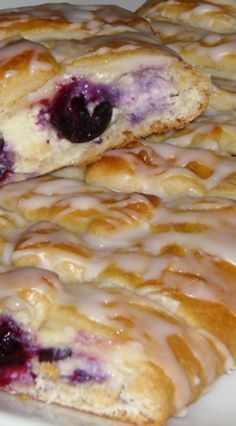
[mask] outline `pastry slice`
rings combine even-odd
[[[174,198],[186,196],[193,196],[197,197],[201,196],[210,195],[221,196],[236,199],[236,161],[230,157],[221,155],[218,153],[202,149],[181,148],[168,144],[157,144],[144,141],[138,140],[125,147],[107,151],[101,159],[87,167],[84,174],[86,182],[99,185],[116,191],[133,192],[138,192],[157,195],[163,199]]]
[[[236,31],[236,6],[234,0],[208,0],[210,1],[198,0],[149,0],[136,11],[139,15],[154,21],[160,18],[168,19],[171,22],[190,25],[197,28],[201,28],[222,33],[231,33]]]
[[[134,293],[123,289],[102,288],[93,284],[62,284],[56,275],[46,270],[29,268],[15,270],[0,274],[0,332],[1,356],[0,387],[7,392],[26,395],[48,403],[54,403],[106,417],[142,425],[146,424],[162,425],[164,421],[198,397],[214,380],[217,376],[231,367],[232,363],[231,357],[223,350],[220,342],[189,326],[166,308]]]
[[[1,60],[0,69],[0,129],[2,137],[0,142],[1,176],[1,183],[36,176],[71,164],[87,164],[98,158],[109,148],[127,143],[136,136],[145,135],[174,128],[181,128],[201,113],[206,107],[208,101],[209,81],[190,68],[164,46],[158,45],[154,37],[138,33],[130,32],[114,36],[103,36],[91,38],[81,41],[55,41],[50,49],[40,44],[20,39],[10,38],[1,42],[0,51]]]

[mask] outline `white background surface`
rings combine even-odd
[[[109,426],[113,423],[109,421],[96,422],[93,418],[80,415],[74,412],[57,407],[20,400],[0,393],[0,426],[47,426],[51,425],[60,426],[97,426]],[[172,419],[168,422],[168,426],[236,426],[236,371],[227,376],[222,377],[207,394],[189,408],[186,416],[182,418],[176,418]],[[85,0],[83,1],[70,1],[74,3],[89,4],[99,3],[106,4],[116,4],[134,10],[142,4],[144,0],[121,0],[117,1],[107,0]],[[7,8],[49,2],[50,0],[0,0],[0,8]],[[58,2],[51,0],[52,4]]]

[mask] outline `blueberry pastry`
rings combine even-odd
[[[186,324],[183,320],[162,305],[125,289],[104,287],[95,284],[79,283],[69,283],[65,286],[54,273],[44,269],[22,268],[0,274],[0,388],[8,392],[26,395],[39,400],[58,404],[106,417],[141,425],[150,424],[160,425],[171,415],[181,410],[190,402],[196,399],[223,371],[227,371],[232,365],[232,359],[223,349],[219,341]]]
[[[29,15],[32,19],[27,28],[34,28],[36,16],[47,22],[44,5],[43,10],[35,8],[26,9],[24,17],[16,10],[9,19],[13,19],[18,30],[17,35],[12,31],[11,36],[0,41],[1,70],[0,79],[0,132],[1,183],[37,176],[68,165],[89,163],[97,159],[109,148],[126,144],[135,137],[182,127],[201,113],[207,107],[209,88],[209,81],[187,65],[166,47],[157,43],[158,39],[152,35],[140,30],[132,31],[126,25],[126,31],[119,34],[89,36],[84,40],[65,39],[72,37],[65,29],[61,41],[53,23],[49,19],[50,35],[46,29],[44,35],[40,32],[40,43],[22,37],[32,37],[23,32]],[[11,25],[8,21],[4,28],[10,31]],[[115,7],[111,21],[115,21]],[[49,7],[50,16],[53,8]],[[82,25],[79,21],[78,31]],[[38,26],[34,31],[38,34]],[[68,10],[66,16],[71,16]],[[78,8],[77,19],[80,12]]]

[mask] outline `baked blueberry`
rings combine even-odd
[[[76,83],[74,82],[67,86],[62,87],[58,92],[54,99],[50,108],[50,123],[58,130],[58,137],[67,139],[73,143],[81,143],[88,142],[102,135],[109,125],[112,117],[112,112],[113,108],[105,89],[98,86],[97,89],[93,88],[88,88],[88,85]]]
[[[5,143],[3,139],[0,139],[0,180],[1,182],[7,180],[8,177],[12,175],[13,172],[12,167],[11,155],[10,154],[6,149]]]
[[[2,316],[0,320],[0,386],[3,387],[14,381],[19,380],[26,382],[33,380],[33,375],[31,369],[30,361],[36,355],[36,348],[32,341],[30,341],[29,335],[25,332],[10,318],[6,316]]]
[[[2,317],[0,324],[0,366],[7,365],[11,364],[18,365],[26,363],[29,358],[31,358],[32,353],[31,353],[27,336],[13,320],[7,317]]]

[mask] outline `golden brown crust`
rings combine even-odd
[[[125,29],[131,31],[137,30],[147,32],[151,31],[148,22],[130,11],[115,5],[105,6],[101,5],[81,6],[67,3],[53,4],[54,3],[41,5],[2,10],[0,12],[0,39],[17,35],[21,35],[27,39],[36,41],[50,39],[82,39],[89,36],[93,36],[123,32]]]
[[[214,87],[210,97],[211,106],[204,114],[181,130],[174,131],[164,134],[155,134],[150,136],[149,140],[156,143],[166,142],[166,143],[181,147],[185,147],[207,149],[235,155],[236,151],[235,137],[236,127],[235,111],[233,107],[235,103],[235,95],[224,90]]]
[[[163,199],[176,198],[186,196],[203,196],[208,195],[221,196],[236,199],[236,189],[235,185],[236,169],[235,161],[231,157],[225,156],[202,149],[180,148],[173,145],[152,143],[142,140],[137,140],[126,146],[126,147],[106,152],[100,160],[88,166],[84,171],[84,179],[89,183],[100,185],[111,190],[130,192],[139,192],[157,195]]]
[[[198,69],[202,72],[213,77],[218,77],[234,80],[234,72],[236,59],[235,52],[236,38],[235,33],[229,34],[222,34],[197,28],[193,30],[191,26],[172,23],[161,18],[153,18],[152,27],[155,33],[163,43],[180,55],[185,61]]]
[[[190,25],[194,27],[206,29],[222,33],[231,33],[236,31],[236,10],[234,1],[230,0],[221,2],[212,0],[173,0],[175,1],[169,0],[165,1],[161,0],[149,0],[137,10],[138,14],[146,18],[162,18],[167,19],[171,22]]]

